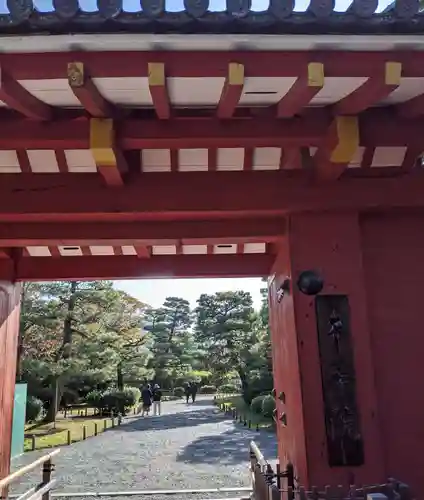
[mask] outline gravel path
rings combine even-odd
[[[55,476],[58,482],[55,492],[108,491],[166,489],[189,489],[249,486],[248,455],[248,443],[254,439],[266,457],[272,460],[276,458],[276,439],[274,434],[264,431],[257,433],[232,422],[230,418],[217,411],[211,400],[202,398],[193,405],[180,402],[163,402],[163,413],[161,417],[130,418],[118,428],[111,429],[98,436],[62,449],[60,455],[55,459],[56,467]],[[211,495],[183,495],[166,497],[173,500],[208,498],[238,497],[240,493],[223,494],[217,493]],[[39,472],[28,476],[12,489],[11,493],[21,493],[40,478]],[[45,450],[25,454],[14,461],[13,468],[18,468],[45,454]],[[144,497],[148,500],[160,500],[156,497]],[[131,497],[135,500],[142,497]]]

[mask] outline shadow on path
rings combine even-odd
[[[194,464],[213,464],[218,462],[223,465],[230,465],[243,463],[248,461],[249,457],[249,444],[251,440],[255,441],[266,458],[273,461],[277,455],[277,442],[275,434],[266,431],[256,432],[238,426],[237,424],[229,423],[228,430],[218,434],[200,437],[188,444],[177,456],[177,462],[181,461]]]

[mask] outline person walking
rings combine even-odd
[[[189,402],[189,400],[191,393],[191,383],[189,382],[188,381],[185,385],[185,390],[186,404],[190,403]]]
[[[153,396],[150,384],[147,384],[143,390],[141,394],[142,404],[142,416],[150,415],[149,414],[152,403],[152,398]]]
[[[190,390],[191,398],[193,403],[194,403],[196,398],[197,392],[197,385],[194,381],[191,385]]]
[[[154,416],[161,415],[161,406],[162,392],[159,385],[155,383],[153,390],[153,414]]]

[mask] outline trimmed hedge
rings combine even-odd
[[[273,413],[276,407],[276,403],[274,398],[272,395],[268,395],[263,397],[262,404],[262,413],[264,417],[271,418],[273,417]]]
[[[202,394],[216,394],[217,390],[216,386],[212,385],[205,385],[201,387],[199,392]]]
[[[40,399],[33,396],[28,396],[26,404],[26,422],[34,422],[40,419],[43,413],[43,403]]]
[[[218,388],[218,392],[221,393],[226,394],[230,394],[239,393],[239,389],[236,385],[232,384],[223,384]]]
[[[103,412],[112,413],[118,413],[125,414],[128,410],[128,409],[137,404],[141,397],[141,393],[139,389],[135,387],[124,387],[123,391],[120,391],[114,388],[110,388],[103,392],[95,390],[87,394],[86,401],[88,404]]]
[[[262,408],[263,400],[264,400],[266,396],[262,395],[255,397],[252,401],[250,407],[252,412],[257,414],[261,414],[262,412]]]

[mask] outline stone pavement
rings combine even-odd
[[[255,432],[232,422],[231,418],[217,411],[210,398],[200,398],[196,403],[187,405],[182,401],[162,403],[163,414],[159,417],[129,417],[121,426],[107,431],[98,436],[62,449],[60,455],[55,458],[56,468],[55,476],[58,482],[55,492],[107,491],[167,489],[189,489],[250,486],[250,479],[248,467],[248,443],[254,439],[266,457],[274,460],[276,456],[276,436],[268,431]],[[14,469],[31,462],[49,451],[44,450],[25,454],[13,462]],[[38,470],[13,488],[10,493],[21,493],[40,478]],[[207,498],[238,497],[240,493],[221,494],[188,496],[184,495],[166,497],[173,500]],[[159,500],[151,496],[145,500]],[[132,497],[137,500],[142,497]]]

